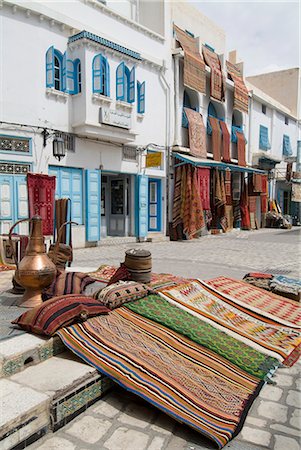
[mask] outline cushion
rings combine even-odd
[[[47,300],[54,297],[69,294],[82,294],[86,286],[96,281],[88,275],[84,273],[78,272],[62,272],[58,271],[55,279],[51,285],[47,289],[43,290],[42,295],[43,300]]]
[[[27,311],[18,318],[13,321],[12,324],[17,324],[23,329],[30,332],[50,336],[54,334],[58,329],[74,322],[87,319],[88,317],[108,313],[110,310],[92,297],[87,297],[83,295],[72,294],[59,296],[46,301],[42,304]]]
[[[125,303],[142,298],[152,293],[148,286],[139,283],[134,281],[118,281],[118,282],[108,286],[96,292],[93,296],[95,298],[102,302],[104,305],[111,309],[113,309],[121,306]]]
[[[85,287],[84,291],[84,295],[89,296],[93,296],[94,293],[99,291],[107,286],[107,283],[106,283],[99,281],[95,281],[94,279],[94,282]]]
[[[121,263],[120,266],[112,276],[109,281],[108,284],[109,285],[113,284],[119,281],[128,281],[131,279],[131,275],[124,263]]]

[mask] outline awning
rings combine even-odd
[[[238,172],[257,173],[264,174],[267,172],[262,170],[247,167],[239,166],[233,164],[222,162],[212,160],[197,158],[189,155],[185,155],[177,153],[173,153],[173,157],[178,159],[183,162],[179,164],[183,164],[188,163],[198,167],[204,167],[224,169],[230,169],[231,171]]]

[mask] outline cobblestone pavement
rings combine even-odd
[[[225,275],[240,278],[249,271],[262,271],[283,274],[293,277],[300,277],[299,266],[301,247],[299,228],[291,230],[262,230],[251,232],[235,232],[218,236],[207,236],[195,241],[183,242],[169,242],[134,244],[123,244],[76,250],[73,266],[77,268],[95,268],[102,264],[119,264],[124,258],[124,250],[134,247],[141,247],[151,249],[153,260],[153,270],[157,272],[168,272],[206,279],[220,275]],[[27,448],[33,449],[56,450],[200,450],[215,448],[212,443],[187,427],[177,423],[142,400],[116,386],[113,390],[62,429],[53,434],[49,434]],[[301,450],[300,440],[301,426],[301,365],[300,360],[293,368],[279,368],[273,379],[276,384],[264,386],[251,408],[242,431],[224,448],[235,450]],[[6,289],[12,274],[0,273],[0,291]],[[3,295],[8,309],[11,301],[11,297]],[[3,312],[3,302],[0,311]]]

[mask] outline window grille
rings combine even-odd
[[[131,161],[135,161],[136,163],[137,158],[137,154],[136,147],[124,146],[122,148],[122,159],[124,160]]]
[[[31,167],[30,164],[9,163],[7,163],[9,162],[0,162],[0,173],[3,174],[27,174],[30,170]]]
[[[16,152],[29,153],[30,153],[30,139],[23,138],[19,138],[7,136],[0,136],[0,151]]]

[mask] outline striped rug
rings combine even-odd
[[[225,331],[234,338],[243,342],[257,350],[275,358],[287,365],[290,366],[299,358],[301,346],[301,333],[294,329],[283,325],[250,312],[245,308],[240,308],[235,304],[231,304],[226,297],[215,290],[209,285],[200,280],[191,280],[173,287],[169,287],[161,291],[161,295],[168,300],[184,308],[188,311],[215,327]]]
[[[85,322],[61,329],[57,333],[68,348],[85,361],[93,366],[128,390],[138,395],[175,419],[190,426],[212,440],[221,448],[229,442],[240,430],[250,406],[264,384],[260,379],[251,375],[212,352],[175,332],[135,313],[124,307],[112,311],[107,317],[102,316],[89,319]]]

